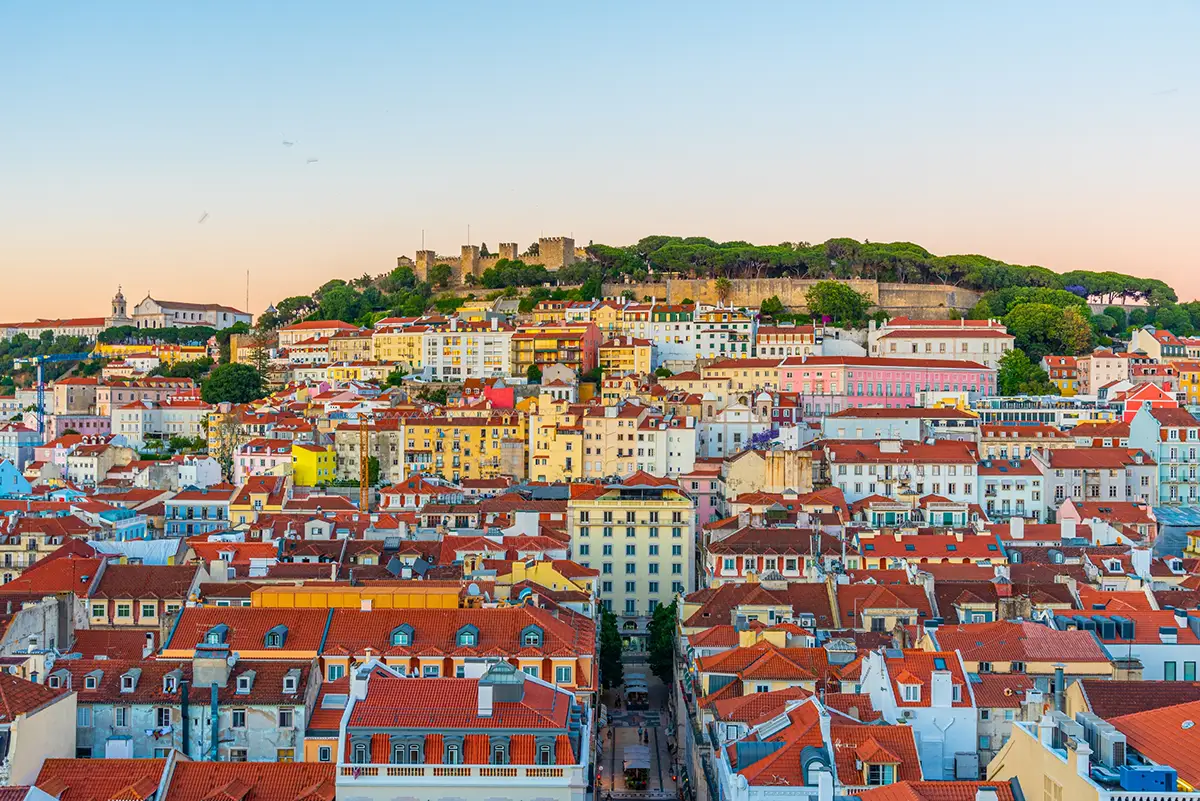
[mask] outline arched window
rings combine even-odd
[[[392,755],[391,762],[394,764],[403,764],[405,761],[405,747],[401,744],[394,744],[392,748]]]
[[[412,644],[412,630],[407,626],[402,626],[393,630],[391,634],[390,641],[391,645],[396,646],[408,646]]]
[[[538,749],[536,764],[543,765],[547,765],[552,764],[551,757],[551,749],[549,745],[543,744]]]
[[[354,743],[352,761],[357,764],[366,764],[369,762],[368,749],[367,743],[362,742]]]
[[[445,762],[449,765],[455,765],[460,764],[460,747],[456,744],[449,744],[446,748]]]
[[[461,646],[472,646],[476,645],[476,636],[474,632],[469,630],[460,632],[458,639],[458,644]]]
[[[270,632],[266,638],[266,646],[270,648],[276,648],[281,647],[282,643],[280,635],[275,632]]]
[[[409,764],[419,764],[422,762],[421,758],[420,747],[416,744],[411,744],[409,747]]]
[[[492,764],[499,765],[507,764],[507,752],[505,746],[502,744],[498,743],[493,745],[492,752]]]

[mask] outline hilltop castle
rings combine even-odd
[[[520,254],[517,243],[500,243],[498,253],[483,256],[477,245],[462,245],[460,257],[438,256],[433,250],[417,250],[414,260],[404,256],[398,257],[397,264],[401,267],[411,267],[418,279],[424,281],[428,280],[429,271],[436,265],[445,264],[452,268],[451,284],[462,284],[468,274],[479,278],[485,270],[494,266],[501,259],[520,260],[530,264],[539,264],[552,272],[585,257],[581,248],[577,250],[571,237],[538,238],[538,254]]]

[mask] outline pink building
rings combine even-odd
[[[914,394],[921,391],[966,392],[976,395],[994,394],[996,390],[996,370],[975,362],[950,360],[837,356],[789,357],[779,367],[779,391],[800,393],[804,417],[815,417],[849,408],[902,408],[914,405]]]
[[[234,463],[234,484],[244,484],[249,476],[269,475],[274,476],[282,475],[290,468],[292,461],[291,453],[292,442],[288,440],[257,438],[243,445],[238,449]]]
[[[714,520],[723,518],[726,512],[723,480],[721,474],[722,459],[707,459],[697,458],[693,470],[678,477],[679,486],[696,501],[696,529]]]

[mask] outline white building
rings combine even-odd
[[[713,416],[704,418],[698,423],[698,452],[701,457],[712,458],[736,454],[747,446],[753,437],[772,428],[770,413],[770,396],[762,392],[753,407],[740,403],[734,403],[717,412]],[[760,399],[766,397],[767,409],[763,410]]]
[[[7,461],[13,464],[18,472],[22,472],[27,464],[34,459],[34,448],[41,444],[38,432],[19,423],[0,424],[0,461]]]
[[[422,367],[427,378],[438,380],[461,381],[470,378],[487,378],[510,375],[511,369],[511,343],[515,330],[513,326],[501,323],[496,317],[486,322],[471,322],[452,317],[448,327],[422,333]]]
[[[1043,470],[1044,463],[1032,460],[1002,460],[984,459],[978,466],[978,498],[976,502],[984,509],[991,520],[1001,522],[1013,517],[1030,520],[1035,523],[1048,522]]]
[[[697,431],[695,418],[649,415],[638,423],[636,454],[638,469],[655,476],[665,476],[676,477],[693,471],[697,453]]]
[[[107,327],[130,325],[140,328],[156,328],[206,326],[221,330],[240,322],[250,325],[253,317],[248,313],[225,305],[158,300],[148,295],[134,307],[131,314],[127,314],[127,303],[119,288],[112,301],[112,315],[104,320]]]
[[[977,749],[977,716],[973,693],[959,652],[894,651],[870,652],[864,657],[860,679],[861,692],[870,696],[873,707],[890,723],[908,723],[916,736],[922,771],[926,780],[955,779],[955,753],[974,753]]]
[[[954,502],[971,504],[977,502],[976,450],[974,444],[957,441],[942,441],[931,444],[909,441],[883,440],[878,442],[859,441],[827,443],[825,449],[831,483],[841,489],[847,501],[852,503],[868,496],[877,494],[890,497],[937,495]]]
[[[205,419],[212,410],[210,405],[198,400],[179,398],[165,401],[161,403],[143,400],[134,402],[113,410],[112,415],[112,431],[114,435],[124,436],[131,447],[142,449],[148,440],[160,440],[175,437],[199,438],[207,435]]]
[[[902,317],[890,320],[880,325],[871,320],[868,331],[868,350],[871,357],[927,359],[953,359],[973,362],[993,368],[997,367],[1002,356],[1013,348],[1015,338],[999,320],[916,320]]]

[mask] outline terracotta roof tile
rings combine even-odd
[[[109,801],[123,790],[137,784],[153,782],[156,788],[161,779],[166,766],[166,759],[59,759],[51,758],[44,761],[35,786],[57,796],[60,801]]]
[[[1110,723],[1126,735],[1128,745],[1134,748],[1145,757],[1157,763],[1175,768],[1179,778],[1193,785],[1200,784],[1200,734],[1191,726],[1183,725],[1200,717],[1200,700],[1186,703],[1138,712],[1109,719]]]
[[[1083,693],[1092,712],[1107,720],[1126,715],[1200,700],[1200,682],[1167,681],[1163,680],[1129,681],[1090,679],[1080,679]]]
[[[270,762],[196,762],[180,761],[174,768],[169,786],[163,801],[333,801],[335,794],[335,767],[333,763],[301,762],[280,763]]]

